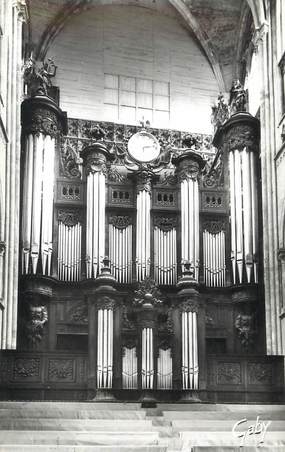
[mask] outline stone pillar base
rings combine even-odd
[[[116,399],[112,392],[112,389],[98,389],[97,388],[95,397],[92,400],[92,401],[97,402],[115,402],[116,400]]]
[[[142,395],[141,400],[140,398],[142,408],[154,408],[157,406],[157,402],[155,397],[154,394],[153,390],[144,390]]]
[[[192,390],[182,390],[181,392],[181,396],[179,400],[179,403],[201,403],[201,399],[199,397],[198,391]]]

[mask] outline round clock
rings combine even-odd
[[[151,134],[145,131],[140,131],[133,135],[130,139],[128,143],[128,151],[131,157],[135,160],[139,162],[145,163],[150,162],[154,160],[159,157],[160,151],[160,146],[158,140]]]

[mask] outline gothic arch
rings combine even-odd
[[[91,6],[88,0],[75,0],[64,5],[54,18],[52,22],[47,26],[42,35],[38,45],[35,51],[35,58],[39,60],[44,59],[51,44],[64,27],[69,20],[71,18],[76,14],[80,14],[95,4]],[[225,85],[218,59],[213,50],[209,42],[209,38],[206,33],[201,27],[189,9],[184,3],[183,0],[169,0],[170,5],[171,4],[184,20],[193,33],[198,42],[205,54],[212,68],[219,86],[220,91],[225,91]],[[105,2],[104,1],[99,3],[101,4]],[[123,0],[120,2],[124,4]]]

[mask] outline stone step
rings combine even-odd
[[[256,420],[258,415],[262,420],[285,420],[285,406],[283,411],[262,411],[258,413],[257,412],[237,411],[238,412],[209,411],[163,411],[163,418],[168,421],[177,420],[199,420],[213,420],[217,419],[222,420],[234,420],[232,421],[243,419],[245,418],[249,420]]]
[[[0,409],[0,418],[10,417],[17,418],[29,417],[54,418],[77,419],[146,419],[146,414],[144,411],[130,410],[102,410],[93,410],[89,409],[85,410],[80,410],[69,408],[50,407],[46,409],[42,408],[28,407],[24,409]]]
[[[101,402],[71,402],[49,401],[23,401],[19,402],[15,401],[0,401],[0,409],[24,409],[28,408],[45,409],[53,408],[62,409],[70,409],[79,411],[84,410],[82,411],[90,410],[94,411],[109,410],[134,410],[138,411],[142,408],[140,403]]]
[[[222,447],[218,446],[202,447],[197,446],[192,448],[192,452],[284,452],[284,448],[285,447],[281,446],[260,447],[246,447],[246,446],[241,449],[240,447]]]
[[[174,430],[179,432],[186,431],[207,431],[211,432],[216,431],[232,431],[233,426],[235,425],[235,421],[228,420],[221,420],[218,419],[214,420],[184,420],[172,421],[172,426]],[[285,431],[285,421],[270,421],[270,424],[268,425],[269,421],[265,420],[265,424],[269,426],[266,427],[266,432],[273,431]],[[237,426],[236,431],[239,432],[243,431],[249,428],[250,425],[255,425],[255,421],[250,421],[240,424],[242,425]]]
[[[47,431],[31,430],[27,431],[19,430],[0,430],[0,443],[2,447],[6,445],[63,445],[65,446],[70,445],[85,446],[89,445],[100,446],[106,445],[111,446],[152,445],[159,445],[159,433],[154,431],[121,432],[115,431],[99,431],[95,432],[69,431]]]
[[[183,446],[186,450],[194,446],[206,447],[230,447],[237,447],[241,446],[242,438],[238,438],[230,431],[216,431],[212,432],[206,431],[186,431],[184,432],[180,432],[180,437],[183,443]],[[285,432],[279,431],[270,431],[265,434],[263,446],[270,447],[283,446],[283,450],[285,450]],[[244,444],[246,446],[257,446],[261,439],[261,435],[252,435],[250,436],[246,436]],[[241,449],[243,452],[245,451]]]
[[[31,418],[13,419],[9,418],[7,419],[0,419],[0,430],[61,430],[68,431],[66,430],[75,431],[115,431],[129,432],[144,431],[149,431],[153,430],[152,421],[150,420],[129,420],[107,419],[95,419],[97,420],[89,419],[63,419],[55,418],[57,419],[43,418]]]
[[[157,409],[162,412],[172,411],[193,412],[208,412],[212,411],[217,412],[233,412],[235,413],[240,411],[260,414],[264,412],[285,412],[285,404],[221,404],[193,403],[189,404],[185,403],[178,403],[168,404],[162,403],[157,405]]]
[[[28,445],[10,445],[0,446],[0,452],[102,452],[163,452],[167,452],[167,446],[159,446],[155,445],[149,446],[139,446],[135,445],[127,446],[114,445],[110,446],[101,445],[97,446],[92,445],[88,446],[63,446],[59,445],[55,446],[49,445],[34,445],[30,444]]]
[[[23,418],[32,418],[36,417],[41,418],[49,418],[72,419],[137,419],[145,419],[146,415],[145,411],[131,410],[110,410],[103,409],[99,410],[95,409],[80,410],[70,407],[65,408],[57,407],[50,407],[44,408],[44,407],[26,406],[28,407],[18,409],[14,408],[4,408],[0,409],[0,419]]]

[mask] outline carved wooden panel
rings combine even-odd
[[[273,375],[272,364],[270,363],[260,363],[254,362],[256,363],[248,363],[248,373],[247,371],[248,383],[251,384],[256,385],[260,384],[271,385],[273,382]]]
[[[109,189],[108,199],[109,205],[127,207],[133,207],[134,203],[134,201],[133,188],[129,186],[110,186]]]
[[[63,181],[58,181],[57,184],[57,194],[56,201],[59,203],[76,204],[80,204],[81,206],[84,202],[84,184],[78,181],[79,182]]]
[[[41,362],[40,358],[16,358],[14,362],[13,371],[13,379],[19,381],[27,380],[30,381],[41,381],[40,366]]]
[[[48,366],[48,379],[49,381],[66,382],[73,382],[75,379],[75,363],[73,359],[49,359]]]
[[[177,207],[177,195],[178,191],[176,189],[172,189],[154,188],[153,191],[152,201],[153,203],[153,207],[157,208],[166,209],[176,209]]]
[[[202,191],[201,194],[201,211],[206,212],[217,213],[219,212],[226,213],[228,209],[228,205],[227,196],[225,192],[209,191]]]
[[[242,383],[242,375],[241,364],[237,362],[219,362],[217,365],[217,371],[216,378],[217,384],[223,385],[227,384],[234,385],[238,385]]]

